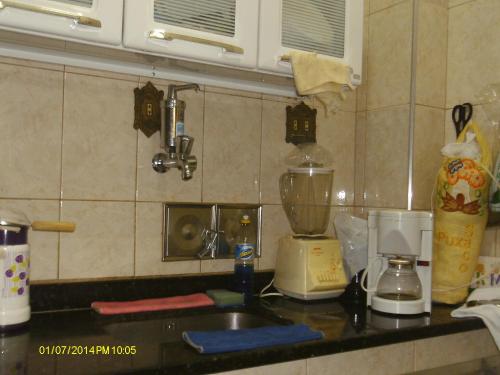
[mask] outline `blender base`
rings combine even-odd
[[[390,300],[385,298],[382,298],[377,296],[373,296],[371,300],[371,309],[381,312],[393,314],[411,315],[420,314],[425,312],[425,303],[424,299],[422,299],[407,301]]]
[[[306,301],[313,300],[318,300],[331,298],[335,298],[339,296],[343,293],[345,289],[340,289],[324,291],[312,292],[308,292],[305,294],[285,290],[275,286],[276,289],[281,293],[286,296]]]

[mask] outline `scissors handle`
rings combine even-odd
[[[473,112],[473,108],[471,103],[465,103],[461,105],[457,105],[453,108],[452,115],[452,119],[455,125],[457,136],[461,133],[469,121],[471,120]]]

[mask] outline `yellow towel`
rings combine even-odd
[[[344,64],[329,59],[318,57],[316,53],[293,51],[289,55],[291,60],[296,88],[297,92],[301,95],[308,95],[315,96],[324,106],[326,112],[335,112],[339,107],[342,100],[345,100],[345,93],[354,89],[351,80],[351,75],[352,71],[350,67]]]

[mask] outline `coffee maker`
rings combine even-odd
[[[373,310],[385,313],[410,315],[412,314],[431,313],[432,255],[433,219],[432,212],[400,210],[370,210],[368,216],[368,255],[367,278],[367,304]]]
[[[342,294],[347,284],[339,242],[332,238],[325,235],[329,222],[331,206],[331,194],[333,179],[333,169],[325,168],[320,164],[308,160],[295,168],[289,168],[287,173],[282,175],[280,181],[280,189],[282,204],[294,234],[288,235],[280,239],[275,270],[274,286],[282,294],[302,300],[312,300],[337,297]]]

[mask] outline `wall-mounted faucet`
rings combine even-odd
[[[161,116],[160,146],[166,153],[159,153],[155,155],[152,161],[153,169],[157,172],[164,173],[170,168],[175,167],[181,170],[183,180],[189,180],[192,176],[197,167],[197,159],[191,152],[194,142],[194,138],[184,134],[184,111],[186,106],[184,101],[177,99],[177,91],[190,89],[199,90],[198,84],[188,84],[184,85],[169,85],[168,90],[167,99],[160,102]]]

